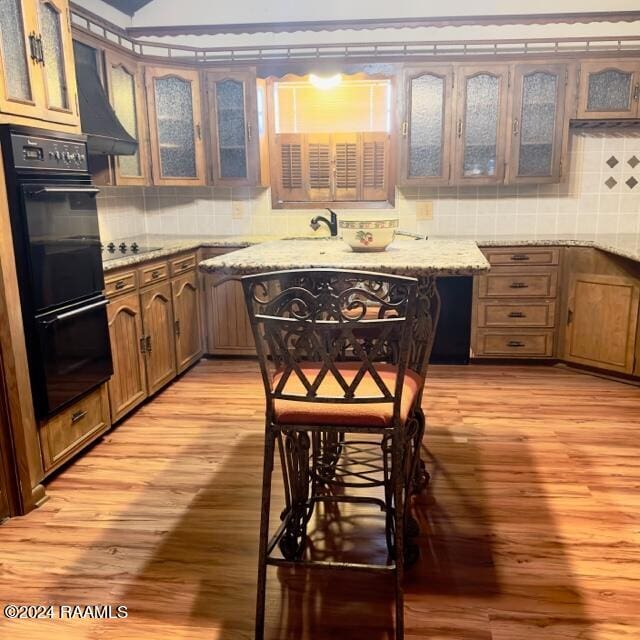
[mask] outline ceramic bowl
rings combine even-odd
[[[354,252],[377,252],[384,251],[389,244],[393,241],[399,222],[398,218],[377,218],[364,217],[360,218],[338,219],[338,225],[341,232],[342,239],[351,247]]]

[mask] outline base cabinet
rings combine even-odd
[[[197,274],[193,271],[174,279],[171,283],[174,319],[176,365],[179,374],[202,356],[202,341],[198,283]]]
[[[117,420],[134,408],[147,397],[147,390],[145,369],[142,318],[139,294],[137,292],[114,299],[107,307],[114,373],[108,384],[110,404],[112,420]]]
[[[565,359],[569,361],[623,373],[632,374],[634,369],[635,347],[640,295],[640,286],[632,279],[619,276],[612,276],[583,273],[578,273],[571,276],[568,297],[568,311],[565,350]]]
[[[141,295],[142,319],[145,342],[144,348],[145,354],[148,391],[151,394],[160,389],[176,375],[176,364],[174,338],[174,321],[170,283],[166,282],[145,290]]]
[[[111,427],[107,386],[103,384],[97,389],[46,421],[41,424],[40,435],[45,472],[48,473],[68,460],[88,443],[94,440]]]
[[[243,289],[239,280],[211,275],[207,275],[206,280],[207,328],[207,353],[215,355],[255,355],[256,350],[249,318],[246,307]]]

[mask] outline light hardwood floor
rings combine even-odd
[[[406,639],[451,640],[637,640],[640,636],[640,388],[555,368],[476,365],[467,367],[432,367],[425,399],[428,421],[425,456],[434,475],[430,488],[414,505],[421,527],[421,559],[406,578]],[[203,361],[113,431],[46,487],[51,500],[26,518],[12,520],[0,527],[0,603],[128,605],[127,620],[9,621],[0,618],[0,637],[14,640],[247,639],[252,637],[262,449],[263,397],[255,361]],[[269,569],[267,635],[271,639],[385,640],[392,636],[392,592],[385,577]],[[330,544],[351,545],[351,556],[383,549],[378,513],[369,518],[344,518],[342,527],[332,527]],[[359,523],[357,538],[348,537]]]

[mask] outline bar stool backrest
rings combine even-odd
[[[417,280],[413,278],[368,272],[330,269],[280,271],[242,277],[247,308],[256,344],[269,410],[277,399],[305,402],[325,402],[350,404],[380,402],[394,403],[394,417],[398,417],[405,372],[410,364],[415,313]],[[396,373],[393,389],[376,370],[376,362],[394,365]],[[341,390],[336,395],[323,395],[321,383],[332,375]],[[364,379],[368,378],[367,395],[357,392]],[[345,377],[343,368],[336,365],[341,362],[349,362],[348,369],[352,374]],[[296,393],[290,391],[289,381],[296,381]],[[375,393],[371,393],[371,378],[374,382]]]

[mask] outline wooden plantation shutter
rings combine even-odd
[[[304,162],[304,143],[302,134],[278,134],[277,139],[277,147],[279,154],[278,189],[278,196],[281,201],[302,201],[306,199],[307,192],[303,170]]]
[[[335,134],[333,137],[335,186],[334,199],[340,201],[359,200],[359,188],[361,170],[359,148],[359,134]]]
[[[327,134],[307,134],[306,139],[308,200],[313,201],[323,201],[332,200],[331,169],[331,136]]]
[[[388,144],[389,136],[385,133],[363,133],[362,138],[362,200],[386,200],[388,195],[388,186],[387,179],[388,173]]]

